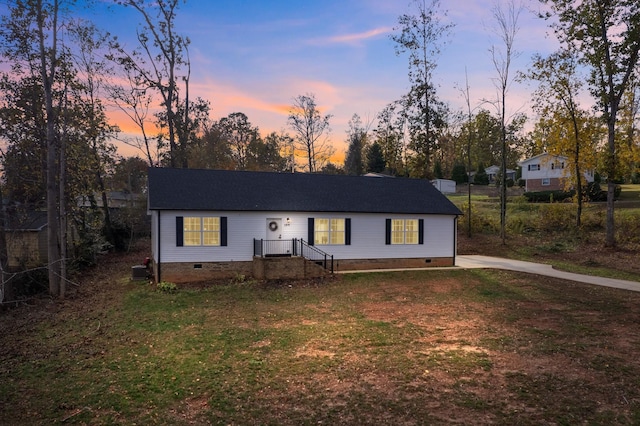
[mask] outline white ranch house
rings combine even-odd
[[[396,178],[388,179],[354,176],[185,169],[153,168],[149,170],[149,212],[152,224],[152,258],[154,278],[159,281],[184,282],[233,277],[239,274],[261,278],[297,278],[323,275],[334,271],[408,267],[453,266],[455,262],[457,219],[461,211],[426,180]]]
[[[553,190],[564,190],[568,187],[567,183],[571,178],[572,174],[568,162],[568,157],[559,155],[554,155],[547,153],[543,153],[524,160],[519,163],[522,169],[522,178],[525,182],[525,191],[530,192]],[[594,172],[590,170],[584,172],[583,175],[586,183],[594,181]]]

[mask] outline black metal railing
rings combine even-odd
[[[289,240],[274,240],[254,239],[254,256],[263,257],[280,257],[297,256],[297,245],[295,239]]]
[[[325,269],[329,270],[332,274],[334,271],[333,255],[330,255],[314,246],[310,245],[302,239],[299,240],[300,248],[300,256],[304,257],[320,265]]]
[[[274,240],[254,239],[254,256],[261,257],[277,257],[300,256],[314,262],[333,273],[334,269],[333,255],[330,255],[314,246],[310,245],[302,239],[280,240]]]

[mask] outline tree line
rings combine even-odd
[[[263,135],[243,112],[235,112],[217,120],[210,119],[210,102],[193,94],[191,83],[190,41],[174,26],[181,0],[114,0],[114,7],[130,8],[140,19],[134,48],[77,16],[79,4],[72,0],[10,0],[0,28],[0,56],[5,67],[0,74],[0,125],[2,180],[0,187],[1,215],[16,216],[33,208],[47,211],[49,293],[64,298],[69,262],[88,261],[104,248],[122,245],[117,234],[127,227],[108,207],[108,191],[143,191],[145,167],[183,167],[262,171],[359,174],[370,172],[417,178],[452,177],[465,181],[471,172],[496,164],[503,170],[516,167],[518,159],[545,151],[568,156],[575,178],[588,169],[602,170],[608,181],[607,243],[613,245],[613,192],[616,181],[639,181],[640,143],[638,138],[640,7],[633,0],[585,1],[577,8],[568,0],[540,0],[547,9],[540,17],[549,20],[563,48],[549,57],[536,56],[528,72],[512,71],[521,8],[512,3],[492,9],[499,42],[488,50],[496,70],[496,97],[471,106],[470,89],[466,86],[467,111],[454,111],[440,98],[434,80],[440,50],[454,29],[438,0],[415,0],[409,13],[400,16],[390,38],[398,54],[407,57],[409,89],[405,95],[385,106],[371,121],[354,114],[344,139],[348,146],[343,164],[335,163],[329,114],[322,114],[313,92],[293,97],[284,130]],[[515,81],[534,83],[532,103],[538,116],[529,132],[524,131],[528,118],[523,113],[507,117],[508,88]],[[121,111],[136,131],[128,135],[107,119],[109,107]],[[5,227],[10,218],[0,217],[0,266],[7,271]],[[140,157],[122,158],[116,154],[115,139],[137,148]],[[595,99],[594,109],[579,105],[584,91]],[[506,191],[500,199],[504,222]],[[506,190],[506,173],[501,173],[501,187]],[[580,206],[582,181],[576,181]]]

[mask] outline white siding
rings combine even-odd
[[[282,218],[282,239],[308,239],[308,218],[351,218],[351,245],[317,245],[318,248],[332,255],[337,259],[417,258],[426,257],[453,257],[455,253],[455,217],[446,215],[411,215],[359,214],[293,213],[279,212],[205,212],[183,211],[162,211],[160,216],[161,222],[161,262],[204,262],[227,261],[250,261],[253,256],[253,239],[267,238],[267,218]],[[205,247],[176,246],[176,216],[227,216],[227,246]],[[397,219],[424,219],[424,245],[385,245],[385,222],[386,218]],[[154,248],[157,243],[157,212],[152,212],[152,244]],[[157,253],[154,249],[153,256],[157,262]]]
[[[570,178],[572,171],[569,167],[568,158],[563,156],[554,156],[547,154],[541,154],[530,159],[525,160],[520,163],[522,170],[522,179],[527,180],[550,178]],[[587,182],[593,182],[593,171],[584,171],[583,174]],[[541,170],[529,170],[529,165],[539,165]],[[561,166],[564,162],[564,167]],[[552,168],[552,164],[555,166]]]

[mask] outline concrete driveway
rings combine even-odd
[[[536,263],[509,259],[478,255],[456,255],[456,267],[467,269],[487,268],[488,269],[499,269],[522,272],[568,280],[583,283],[622,289],[640,292],[640,282],[600,277],[573,273],[556,270],[550,265]]]

